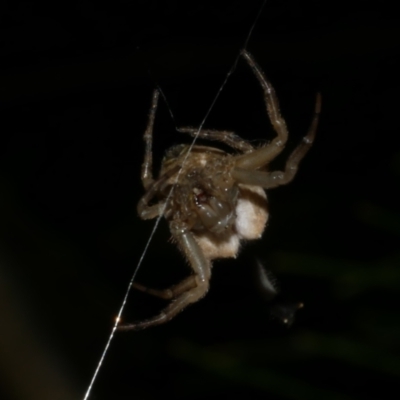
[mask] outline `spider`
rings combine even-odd
[[[129,324],[119,325],[118,330],[137,330],[165,323],[173,318],[187,306],[200,300],[208,292],[211,273],[212,259],[237,257],[241,240],[251,240],[260,238],[266,226],[268,215],[266,195],[264,190],[287,184],[293,179],[298,169],[299,164],[312,145],[316,132],[321,105],[321,97],[318,92],[313,119],[307,134],[288,158],[283,171],[267,172],[267,165],[283,151],[288,138],[288,131],[285,121],[280,114],[278,102],[274,89],[250,53],[244,50],[240,54],[247,63],[256,77],[263,91],[268,115],[277,136],[268,144],[256,149],[249,142],[242,139],[233,132],[212,130],[201,130],[185,127],[176,130],[197,137],[222,142],[236,150],[237,154],[230,154],[214,147],[195,145],[190,149],[189,145],[177,145],[170,148],[163,159],[159,177],[154,179],[152,173],[152,147],[153,129],[159,96],[159,92],[154,90],[147,127],[144,133],[145,153],[141,174],[142,183],[146,192],[139,202],[138,212],[141,219],[151,219],[163,215],[168,222],[173,239],[190,264],[193,274],[179,283],[165,290],[151,289],[137,283],[132,284],[137,289],[155,296],[172,301],[161,313],[149,319]]]

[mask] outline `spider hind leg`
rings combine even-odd
[[[160,297],[164,296],[168,299],[173,298],[169,305],[157,315],[149,319],[130,324],[120,325],[117,329],[121,331],[138,330],[165,323],[173,318],[180,312],[190,304],[194,303],[201,299],[207,293],[209,286],[209,281],[211,274],[211,265],[202,252],[193,235],[178,223],[170,222],[171,231],[178,243],[178,245],[187,258],[194,273],[192,276],[184,280],[179,284],[170,288],[171,292],[148,289],[149,293]],[[134,285],[140,290],[146,291],[147,288],[141,285]]]

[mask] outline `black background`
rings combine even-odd
[[[397,391],[400,368],[398,295],[400,215],[399,208],[400,156],[398,118],[400,31],[398,14],[381,2],[368,6],[366,2],[268,1],[261,14],[247,47],[268,75],[277,92],[290,132],[288,150],[273,165],[278,169],[308,129],[317,90],[322,93],[323,109],[315,143],[291,185],[268,192],[271,214],[269,225],[261,241],[247,243],[236,260],[216,260],[209,295],[166,325],[139,332],[116,334],[92,390],[91,399],[153,399],[165,396],[177,399],[229,398],[272,399],[381,399]],[[190,140],[174,130],[175,126],[199,126],[238,54],[263,2],[257,1],[117,1],[100,4],[93,1],[41,3],[3,1],[0,11],[0,111],[1,118],[0,161],[0,362],[2,399],[82,399],[107,341],[130,279],[155,223],[138,219],[135,205],[144,191],[139,178],[143,153],[142,137],[153,88],[159,84],[168,102],[161,102],[157,113],[154,150],[157,170],[166,147]],[[249,68],[241,60],[207,119],[205,127],[234,130],[244,138],[264,142],[274,135],[266,114],[261,91]],[[166,287],[188,274],[186,263],[171,241],[165,221],[161,222],[138,274],[138,281],[156,287]],[[257,258],[278,278],[284,300],[303,301],[305,305],[289,330],[271,317],[269,304],[255,291],[254,268]],[[123,317],[126,322],[153,315],[166,304],[147,295],[131,292]]]

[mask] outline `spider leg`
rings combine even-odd
[[[159,290],[150,288],[135,282],[131,285],[136,289],[145,293],[167,300],[173,299],[182,293],[196,287],[196,279],[195,275],[193,275],[183,280],[179,283],[166,289]]]
[[[275,171],[271,172],[259,171],[252,171],[241,168],[234,168],[232,172],[232,177],[239,182],[252,185],[260,186],[266,189],[272,188],[289,183],[294,177],[297,172],[298,168],[300,162],[309,150],[315,138],[321,107],[321,96],[318,92],[313,119],[307,134],[303,139],[299,146],[294,150],[287,160],[284,171]]]
[[[121,325],[116,329],[125,331],[142,329],[164,323],[170,320],[190,304],[194,303],[201,299],[207,292],[209,287],[209,281],[211,274],[211,266],[209,260],[207,260],[192,234],[180,224],[176,223],[173,220],[170,224],[171,231],[177,241],[179,246],[189,261],[192,269],[194,273],[193,278],[193,286],[189,289],[179,294],[161,313],[150,319],[131,324]],[[176,286],[182,285],[179,290],[182,290],[191,281],[187,280]]]
[[[141,219],[145,220],[147,219],[151,219],[155,218],[161,214],[162,214],[166,205],[165,202],[160,202],[154,205],[150,206],[149,206],[143,202],[142,201],[143,197],[139,202],[137,207],[138,213]]]
[[[157,191],[165,182],[166,178],[165,177],[158,180],[153,183],[148,190],[142,197],[139,201],[137,206],[137,210],[139,215],[141,219],[152,219],[162,214],[164,209],[166,205],[165,201],[162,201],[156,204],[150,206],[149,203],[155,195]]]
[[[268,145],[256,150],[249,154],[237,156],[236,161],[237,168],[252,169],[257,169],[267,164],[277,156],[284,149],[288,136],[288,132],[285,120],[282,117],[279,110],[279,103],[274,88],[268,80],[258,64],[257,64],[252,55],[245,50],[243,50],[241,54],[247,62],[260,84],[264,92],[264,98],[267,110],[270,120],[277,135]]]
[[[244,153],[247,153],[254,150],[253,146],[247,141],[241,138],[233,132],[229,131],[209,130],[203,130],[199,131],[198,128],[188,127],[184,127],[180,128],[177,128],[177,132],[186,133],[193,137],[195,137],[198,133],[198,137],[202,139],[218,141],[222,142],[231,147]]]
[[[166,207],[166,202],[162,201],[154,205],[149,206],[149,203],[157,193],[162,192],[169,184],[169,179],[181,168],[177,166],[164,173],[162,177],[150,184],[149,188],[139,201],[137,208],[138,213],[141,219],[151,219],[163,214]]]
[[[148,189],[153,182],[154,181],[152,171],[152,144],[155,116],[157,108],[159,96],[159,90],[154,90],[152,97],[152,101],[149,113],[147,126],[143,136],[143,139],[145,143],[145,157],[142,166],[141,177],[142,183],[145,189]]]

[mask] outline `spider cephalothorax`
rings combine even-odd
[[[142,181],[146,192],[138,204],[139,216],[143,219],[150,219],[163,215],[169,223],[171,234],[189,262],[194,274],[169,289],[163,290],[150,289],[137,283],[133,284],[135,288],[163,298],[174,300],[158,315],[145,321],[119,326],[120,330],[141,329],[166,322],[171,319],[188,305],[197,301],[205,295],[208,289],[211,272],[211,260],[219,258],[236,257],[242,239],[249,240],[261,237],[268,218],[266,195],[264,190],[286,184],[292,180],[296,173],[300,162],[309,149],[314,139],[317,126],[321,100],[318,94],[313,121],[309,130],[302,142],[288,158],[284,171],[267,172],[265,167],[284,149],[288,136],[286,124],[279,111],[278,101],[273,88],[253,58],[247,51],[243,51],[242,55],[249,65],[263,89],[268,114],[277,135],[269,144],[256,149],[248,142],[242,139],[232,132],[211,130],[200,130],[193,128],[179,128],[180,132],[205,139],[221,141],[234,149],[239,153],[230,154],[214,147],[178,145],[169,149],[162,163],[159,179],[152,179],[152,139],[155,116],[159,95],[158,91],[154,91],[148,125],[144,135],[145,147],[145,159],[142,166]]]

